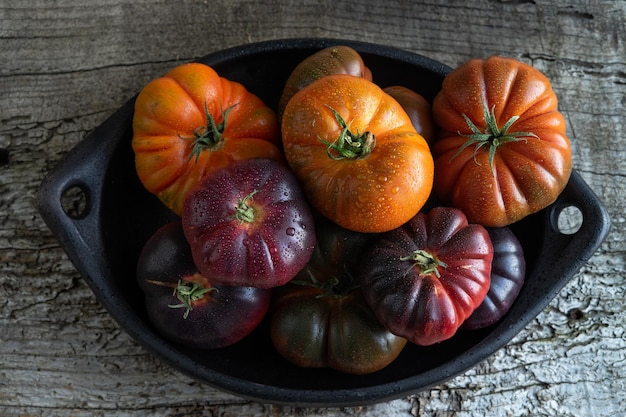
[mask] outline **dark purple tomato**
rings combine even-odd
[[[395,360],[406,344],[406,339],[394,335],[380,323],[358,289],[354,288],[348,292],[334,293],[328,285],[317,287],[290,283],[280,289],[282,294],[276,297],[276,308],[272,314],[271,329],[271,336],[273,344],[279,353],[290,362],[300,367],[313,368],[327,367],[341,372],[353,374],[367,374],[380,370]]]
[[[308,263],[306,268],[312,272],[318,280],[322,280],[328,277],[339,275],[354,274],[361,259],[362,252],[366,247],[375,235],[348,230],[338,225],[325,217],[318,215],[315,219],[316,243],[314,251]]]
[[[255,329],[269,309],[271,290],[248,287],[227,286],[211,282],[209,278],[200,274],[194,264],[189,245],[185,238],[180,220],[162,226],[146,243],[139,256],[137,267],[137,278],[140,287],[145,296],[146,309],[150,321],[159,334],[170,341],[190,347],[204,349],[213,349],[231,345],[241,340]]]
[[[316,224],[317,246],[309,264],[287,285],[274,289],[271,322],[271,338],[274,346],[283,357],[297,366],[311,368],[326,367],[350,374],[367,374],[380,370],[395,360],[406,344],[406,339],[394,335],[379,322],[371,308],[365,301],[354,273],[354,266],[364,245],[369,240],[367,235],[344,229],[321,217]]]
[[[482,302],[489,288],[493,249],[487,230],[481,225],[468,223],[466,216],[458,209],[446,207],[435,207],[427,213],[421,212],[402,226],[381,235],[363,255],[359,276],[365,298],[383,324],[395,334],[401,336],[418,345],[430,345],[451,338],[470,315]]]
[[[235,162],[206,176],[187,196],[183,206],[182,219],[184,232],[191,247],[194,260],[200,272],[223,284],[267,288],[282,285],[289,281],[307,264],[315,245],[315,232],[312,212],[295,177],[284,164],[268,159],[259,158]]]
[[[506,227],[500,228],[487,228],[494,248],[494,254],[492,265],[490,288],[484,300],[481,304],[463,324],[462,329],[474,330],[489,326],[497,322],[506,314],[517,297],[525,281],[526,266],[523,249],[519,241],[512,231]]]

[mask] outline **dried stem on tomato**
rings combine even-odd
[[[357,159],[367,156],[374,148],[376,144],[375,134],[368,132],[361,134],[358,132],[354,133],[350,131],[349,127],[345,121],[337,111],[331,107],[327,106],[333,113],[342,130],[337,140],[333,142],[328,142],[321,138],[318,139],[323,143],[328,146],[327,151],[328,156],[333,160],[352,159]]]
[[[493,167],[493,161],[498,147],[510,142],[527,141],[528,137],[538,138],[538,136],[531,132],[513,132],[509,133],[508,130],[514,122],[520,118],[517,115],[512,117],[500,128],[498,127],[495,114],[495,104],[490,111],[484,101],[482,102],[483,110],[483,115],[485,123],[485,128],[484,132],[474,124],[466,114],[462,114],[468,126],[473,134],[465,134],[457,133],[470,139],[464,143],[450,159],[453,159],[469,146],[475,145],[474,154],[474,159],[477,164],[476,157],[477,152],[483,147],[488,146],[490,171],[494,174]]]
[[[294,284],[304,286],[312,287],[320,290],[322,292],[315,297],[318,298],[332,296],[342,296],[346,295],[359,287],[359,285],[349,273],[345,271],[344,275],[338,276],[334,275],[329,277],[323,281],[319,281],[314,275],[308,266],[306,270],[309,280],[295,279],[291,281]]]
[[[183,319],[187,318],[189,314],[193,309],[192,302],[202,299],[206,293],[213,291],[217,291],[217,289],[212,287],[206,288],[197,282],[182,282],[180,280],[174,291],[174,293],[180,301],[180,304],[170,305],[167,307],[174,308],[184,308],[186,309],[183,315]]]
[[[235,210],[235,214],[232,216],[243,223],[250,223],[254,221],[255,213],[255,209],[251,206],[247,204],[252,198],[259,190],[255,190],[243,198],[238,199],[237,207],[236,205]]]
[[[173,288],[173,295],[175,295],[181,304],[169,305],[167,306],[171,308],[184,308],[186,309],[183,315],[183,319],[187,319],[188,315],[193,309],[192,302],[202,299],[206,293],[219,290],[217,288],[211,287],[206,288],[196,281],[184,281],[179,280],[177,284],[153,280],[145,280],[149,283],[155,285]]]
[[[413,267],[418,269],[421,275],[427,275],[433,273],[439,278],[440,276],[439,268],[447,268],[448,265],[444,262],[439,260],[433,255],[425,250],[419,249],[406,256],[400,258],[401,261],[413,261]]]

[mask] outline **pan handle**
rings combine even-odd
[[[59,241],[72,262],[81,274],[85,277],[101,276],[108,269],[102,261],[104,248],[101,232],[98,223],[100,217],[102,192],[106,179],[107,167],[121,141],[128,141],[132,124],[132,108],[135,100],[130,100],[71,150],[42,181],[37,194],[37,203],[40,215]]]

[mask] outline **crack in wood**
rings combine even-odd
[[[4,148],[0,148],[0,167],[4,166],[9,164],[10,160],[10,154],[9,149]]]

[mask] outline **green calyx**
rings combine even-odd
[[[254,207],[250,206],[248,203],[252,198],[259,190],[255,190],[243,198],[238,199],[237,207],[236,205],[235,209],[235,213],[233,217],[243,223],[250,223],[254,221],[255,217],[255,211]]]
[[[219,149],[223,143],[223,134],[227,121],[229,113],[236,104],[230,107],[225,110],[221,110],[222,118],[222,122],[218,124],[209,111],[206,102],[205,105],[205,114],[207,122],[207,126],[202,126],[195,129],[191,138],[184,138],[192,141],[192,150],[189,156],[189,160],[194,159],[196,163],[200,155],[205,150],[212,150]]]
[[[413,261],[413,267],[417,268],[422,275],[428,275],[434,273],[439,279],[440,275],[439,268],[447,268],[448,265],[442,261],[438,259],[433,255],[425,250],[419,249],[406,256],[400,258],[401,261]]]
[[[364,157],[371,153],[376,144],[375,134],[368,132],[360,134],[360,132],[352,133],[345,121],[337,111],[331,107],[327,106],[333,113],[342,130],[337,140],[333,142],[328,142],[321,138],[318,139],[327,146],[327,153],[330,158],[334,160],[351,159],[356,159]]]
[[[183,315],[183,319],[187,319],[188,315],[193,309],[192,302],[202,299],[206,293],[213,291],[217,291],[217,289],[212,287],[208,288],[203,287],[202,285],[196,282],[182,282],[180,280],[174,289],[174,293],[180,302],[180,304],[170,305],[167,307],[174,308],[184,308],[185,310]]]
[[[538,136],[530,132],[508,132],[512,124],[516,122],[519,118],[517,115],[512,117],[500,128],[498,127],[495,114],[495,104],[490,111],[484,101],[482,102],[483,110],[483,115],[486,127],[483,132],[474,124],[467,115],[463,114],[465,120],[472,133],[466,134],[457,133],[460,135],[469,138],[456,152],[451,159],[453,159],[468,147],[474,145],[474,159],[476,162],[476,155],[479,150],[484,147],[488,147],[489,156],[488,157],[490,170],[493,175],[493,162],[497,148],[509,142],[527,141],[528,137],[538,138]]]

